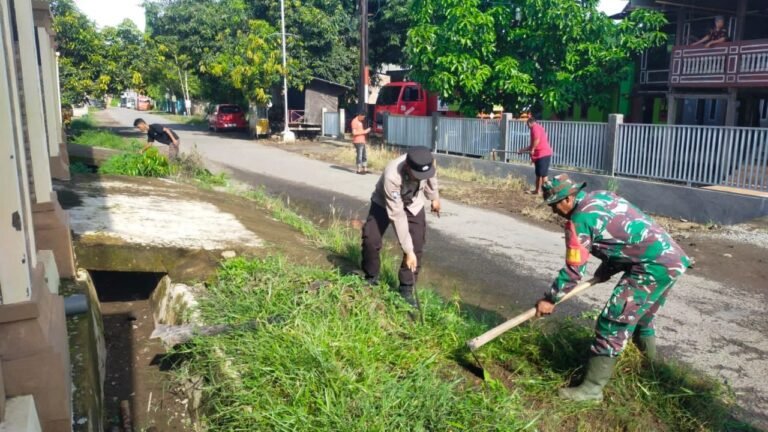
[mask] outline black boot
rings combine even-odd
[[[412,285],[400,285],[399,290],[400,294],[408,304],[415,308],[418,307],[418,302],[416,298],[414,286]]]

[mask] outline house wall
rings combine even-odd
[[[74,275],[74,262],[68,221],[52,187],[52,173],[63,179],[68,178],[68,163],[60,112],[57,64],[48,2],[39,0],[0,0],[0,125],[0,217],[0,253],[0,369],[2,374],[0,395],[9,398],[31,396],[43,431],[72,431],[69,355],[63,301],[58,294],[59,278]]]

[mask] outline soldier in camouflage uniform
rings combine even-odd
[[[591,354],[585,379],[579,387],[560,389],[560,396],[571,400],[602,400],[602,390],[610,378],[618,357],[631,337],[650,362],[654,359],[656,352],[654,321],[657,311],[664,303],[669,290],[690,265],[689,257],[667,232],[631,203],[609,191],[596,191],[588,193],[582,191],[586,183],[576,185],[565,175],[561,175],[544,185],[545,204],[552,206],[553,212],[565,218],[566,261],[545,297],[537,303],[537,316],[550,314],[559,300],[575,287],[584,274],[590,253],[603,261],[594,275],[604,281],[619,272],[624,272],[597,321],[595,339],[591,347]]]

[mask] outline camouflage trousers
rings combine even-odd
[[[612,295],[598,318],[596,326],[596,336],[590,351],[595,355],[615,357],[621,353],[636,331],[641,336],[651,336],[655,335],[654,319],[660,307],[664,305],[668,292],[683,273],[688,264],[686,259],[684,264],[678,268],[672,269],[657,264],[641,265],[635,266],[624,274],[614,289]]]

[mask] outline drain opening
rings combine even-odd
[[[154,357],[162,352],[161,347],[149,339],[154,327],[154,322],[150,297],[165,274],[159,273],[100,271],[89,271],[99,299],[102,315],[106,348],[105,408],[108,420],[114,425],[120,426],[116,420],[121,418],[120,403],[127,400],[132,408],[131,415],[133,424],[146,424],[149,399],[153,393],[156,401],[163,390],[158,368],[151,364]]]
[[[148,299],[160,281],[165,275],[161,273],[133,272],[101,271],[89,271],[101,303],[114,302],[128,302]]]

